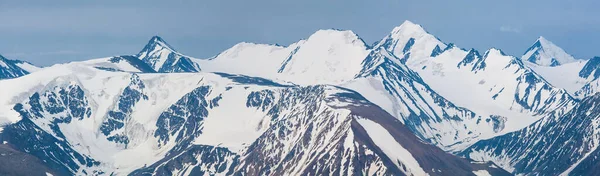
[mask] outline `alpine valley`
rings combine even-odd
[[[600,175],[600,70],[600,56],[589,59],[574,57],[542,36],[519,57],[511,56],[496,48],[485,51],[466,49],[440,40],[417,24],[406,21],[374,44],[368,45],[354,32],[347,30],[319,30],[307,38],[286,46],[249,43],[239,43],[211,58],[196,58],[182,54],[160,37],[154,35],[139,53],[66,63],[41,68],[27,62],[0,57],[0,175],[417,175]]]

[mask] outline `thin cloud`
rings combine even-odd
[[[519,33],[521,33],[521,30],[518,28],[510,26],[501,26],[500,29],[501,32]]]

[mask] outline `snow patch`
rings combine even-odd
[[[493,176],[486,170],[480,170],[476,171],[473,171],[473,173],[477,176]]]
[[[397,142],[394,138],[384,127],[377,123],[367,119],[358,119],[358,121],[363,128],[364,128],[368,135],[373,141],[396,165],[399,169],[404,170],[403,168],[406,167],[407,175],[428,175],[419,164],[409,151]]]

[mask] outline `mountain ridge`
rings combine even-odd
[[[557,174],[556,170],[537,170],[520,157],[528,154],[516,152],[506,155],[495,151],[506,149],[495,141],[507,141],[506,147],[520,151],[530,150],[531,145],[515,146],[523,136],[534,138],[561,139],[564,135],[544,137],[554,130],[529,132],[558,125],[558,121],[591,115],[582,111],[595,106],[593,80],[597,80],[597,59],[548,66],[508,55],[498,48],[487,49],[482,56],[476,49],[467,50],[442,41],[417,24],[406,21],[373,45],[368,45],[353,31],[332,29],[318,30],[307,38],[286,46],[249,43],[239,43],[211,58],[197,59],[180,53],[159,36],[153,36],[138,54],[118,56],[55,65],[18,78],[0,81],[0,138],[20,152],[35,156],[60,173],[68,175],[106,174],[127,175],[253,174],[258,175],[344,174],[371,175],[446,175],[450,173],[462,175],[497,174],[501,175],[534,173]],[[555,78],[546,80],[544,71],[577,67],[573,73],[591,87],[577,99],[572,89],[561,88]],[[573,158],[584,164],[571,165],[573,173],[590,173],[595,161],[587,155]],[[595,134],[577,133],[577,137],[587,139]],[[541,37],[537,42],[541,46],[550,42]],[[467,156],[472,159],[460,158],[446,152]],[[584,128],[589,132],[594,123],[580,123],[591,127]]]
[[[20,77],[36,71],[41,69],[35,66],[34,67],[31,63],[24,61],[16,60],[12,60],[8,59],[1,55],[0,56],[0,80],[4,79],[8,79]]]
[[[72,63],[34,73],[27,80],[22,78],[0,83],[2,85],[25,81],[38,77],[49,81],[42,83],[43,88],[20,90],[28,92],[12,109],[18,112],[22,118],[19,122],[4,126],[0,138],[20,150],[47,161],[62,174],[141,174],[151,172],[155,173],[184,175],[202,173],[217,174],[242,172],[259,174],[276,173],[286,174],[315,173],[336,173],[417,174],[425,172],[432,175],[439,175],[446,172],[473,175],[477,172],[508,174],[487,164],[476,164],[446,153],[435,147],[422,142],[393,117],[351,90],[329,86],[284,86],[267,83],[245,76],[205,73],[187,73],[179,74],[114,72]],[[390,151],[388,145],[405,147],[410,155],[401,154]],[[397,142],[387,141],[383,143],[372,135],[386,133]],[[73,74],[48,74],[66,69],[72,70]],[[336,167],[329,162],[338,163],[344,170]],[[233,128],[223,128],[221,124],[227,124]],[[99,83],[112,86],[98,86]],[[147,153],[143,157],[138,152]],[[417,152],[424,149],[430,152]],[[278,155],[265,155],[274,152]]]
[[[597,160],[588,156],[597,156],[598,152],[596,149],[598,145],[599,130],[597,126],[599,114],[597,103],[599,102],[600,92],[593,96],[583,99],[581,103],[564,116],[544,119],[521,130],[498,137],[487,140],[483,140],[463,151],[463,155],[479,161],[493,161],[508,171],[515,174],[567,175],[570,171],[579,174],[589,175],[598,171],[589,168],[594,162],[589,161]],[[559,162],[562,164],[553,164]]]
[[[552,67],[557,66],[568,63],[574,62],[577,60],[569,54],[567,54],[564,50],[548,40],[541,35],[532,46],[525,52],[521,58],[523,61],[527,61],[536,64],[544,66],[548,66]]]

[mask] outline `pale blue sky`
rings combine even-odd
[[[58,63],[117,55],[137,53],[153,35],[159,35],[182,53],[199,58],[211,57],[241,41],[286,45],[308,36],[318,29],[336,28],[352,30],[370,44],[380,39],[406,19],[422,25],[430,32],[446,42],[454,43],[461,47],[484,50],[493,46],[502,49],[507,53],[520,56],[541,34],[576,57],[586,59],[600,54],[600,11],[600,1],[594,0],[577,1],[551,0],[516,0],[494,1],[487,0],[421,1],[364,0],[296,1],[263,0],[259,1],[237,0],[205,1],[130,1],[123,2],[114,0],[94,2],[76,0],[62,1],[16,1],[0,0],[0,54],[12,59],[21,59],[45,66]]]

